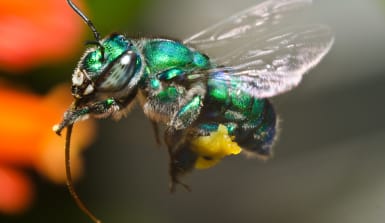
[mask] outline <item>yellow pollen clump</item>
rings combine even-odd
[[[222,159],[226,156],[239,154],[241,151],[241,149],[236,142],[232,141],[232,137],[228,133],[226,126],[220,124],[216,132],[211,132],[209,136],[202,136],[198,137],[192,141],[192,150],[198,154],[198,158],[195,164],[195,168],[200,169],[204,169],[209,168],[215,165]]]

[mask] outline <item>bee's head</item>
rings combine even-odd
[[[140,58],[137,54],[130,40],[123,35],[119,34],[112,34],[103,39],[101,39],[99,34],[92,22],[71,0],[67,0],[70,7],[81,17],[91,30],[95,38],[95,40],[88,43],[95,45],[87,49],[74,72],[72,79],[72,95],[79,101],[78,99],[82,99],[82,101],[95,98],[95,94],[100,93],[104,93],[111,96],[123,89],[125,94],[129,94],[136,86],[139,81],[139,75],[135,75],[136,71],[139,71],[141,66]]]
[[[130,87],[134,88],[138,81],[134,76],[140,68],[140,58],[137,54],[130,40],[120,34],[113,34],[97,42],[91,42],[96,45],[88,49],[87,49],[74,72],[72,79],[72,93],[75,98],[80,99],[88,97],[97,93],[114,93],[126,88],[128,92]]]

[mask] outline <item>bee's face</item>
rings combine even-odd
[[[75,98],[80,99],[94,94],[100,92],[115,92],[120,90],[129,83],[135,73],[138,63],[139,58],[132,47],[132,43],[125,36],[118,34],[113,34],[100,41],[100,46],[89,48],[82,57],[72,77],[72,93]]]

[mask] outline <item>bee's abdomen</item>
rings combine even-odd
[[[256,154],[266,158],[272,154],[272,145],[276,137],[276,130],[277,126],[276,115],[274,109],[272,105],[268,100],[263,100],[265,101],[263,109],[259,117],[252,117],[241,122],[237,124],[237,127],[233,134],[235,136],[235,140],[239,146],[248,151]]]
[[[218,129],[219,124],[222,124],[226,126],[230,135],[234,137],[233,141],[237,142],[239,146],[243,149],[266,158],[272,154],[271,147],[274,141],[276,134],[276,115],[272,104],[266,99],[259,99],[245,93],[232,93],[230,88],[222,84],[210,82],[209,81],[207,93],[201,113],[200,118],[196,123],[202,134],[208,134]]]

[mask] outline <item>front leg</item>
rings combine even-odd
[[[96,102],[89,105],[81,106],[76,106],[76,101],[64,114],[64,118],[60,124],[54,125],[53,129],[59,136],[62,130],[66,127],[78,121],[86,119],[91,115],[98,118],[102,118],[107,117],[111,115],[124,108],[127,104],[119,102],[113,98],[108,98],[108,99],[101,101]]]
[[[197,119],[200,113],[201,109],[203,105],[202,100],[202,96],[200,95],[194,95],[190,100],[186,102],[172,118],[169,124],[168,124],[170,127],[178,130],[187,128],[189,126]]]

